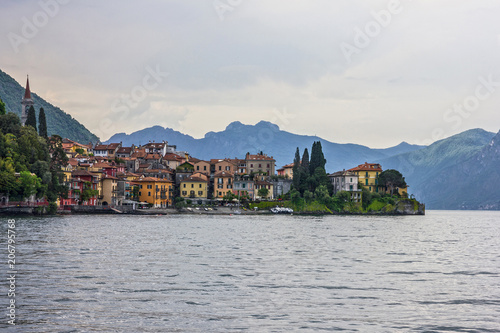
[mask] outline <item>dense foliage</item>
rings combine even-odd
[[[40,136],[46,138],[48,137],[47,130],[47,126],[45,112],[43,108],[40,108],[39,117],[39,124],[38,128],[39,134]]]
[[[91,142],[96,143],[99,139],[74,118],[60,109],[45,101],[36,94],[32,92],[32,97],[36,108],[43,108],[47,119],[47,131],[48,135],[57,134],[65,138],[68,138],[84,144]],[[0,70],[0,96],[5,104],[6,113],[11,112],[21,117],[21,100],[24,95],[24,88],[9,75]],[[1,106],[0,113],[1,115]]]
[[[58,197],[67,195],[67,187],[62,184],[63,178],[61,167],[66,165],[68,161],[67,157],[62,148],[62,141],[60,137],[51,137],[46,139],[38,135],[34,128],[30,126],[21,127],[19,118],[13,112],[0,116],[0,193],[9,196],[9,201],[20,201],[28,199],[33,195],[37,198],[46,197],[49,202],[55,202]]]

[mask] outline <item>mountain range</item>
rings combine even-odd
[[[403,142],[396,146],[384,149],[373,149],[362,145],[333,143],[315,136],[299,135],[280,130],[278,126],[269,122],[262,121],[254,125],[245,125],[239,122],[230,123],[223,132],[208,132],[202,139],[197,139],[169,128],[158,126],[147,128],[130,134],[120,133],[114,135],[106,142],[121,142],[125,146],[144,144],[150,141],[166,141],[177,146],[178,150],[189,152],[193,156],[202,159],[243,157],[247,152],[254,153],[262,151],[275,158],[277,167],[291,163],[298,146],[302,155],[304,148],[311,149],[313,141],[321,141],[324,154],[327,161],[327,172],[333,172],[354,167],[365,162],[380,163],[384,169],[396,169],[402,172],[410,186],[409,191],[420,201],[426,203],[428,209],[500,209],[500,135],[480,129],[469,130],[426,146],[413,145]]]
[[[32,96],[36,113],[37,120],[39,114],[40,108],[43,107],[46,115],[47,129],[49,135],[56,134],[64,138],[68,138],[84,144],[91,142],[95,143],[100,139],[70,115],[59,108],[51,104],[36,94],[32,92]],[[21,102],[26,88],[22,86],[10,76],[4,72],[0,70],[0,97],[6,106],[6,111],[16,113],[20,118],[21,114]]]
[[[409,152],[422,148],[423,146],[413,145],[403,142],[397,146],[385,149],[372,149],[365,146],[354,144],[340,144],[327,141],[315,136],[299,135],[280,130],[278,126],[269,122],[262,121],[254,125],[245,125],[239,122],[234,122],[228,125],[224,131],[218,132],[207,132],[203,138],[197,139],[169,128],[156,126],[129,134],[121,133],[113,135],[107,142],[121,142],[125,147],[134,144],[145,144],[151,140],[157,142],[165,140],[172,144],[177,145],[178,150],[189,152],[192,156],[205,160],[215,158],[242,158],[247,152],[254,153],[263,152],[275,158],[277,168],[293,162],[296,148],[299,147],[301,154],[306,147],[310,150],[314,141],[321,141],[324,154],[327,160],[327,171],[332,172],[353,167],[365,162],[389,157],[397,154]]]

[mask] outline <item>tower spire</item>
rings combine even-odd
[[[27,79],[25,92],[24,99],[31,99],[32,97],[31,98],[31,93],[29,85],[29,75],[27,75]]]
[[[27,118],[27,114],[30,107],[34,105],[33,98],[32,100],[29,84],[29,76],[27,76],[27,79],[25,92],[24,97],[21,102],[22,106],[21,117],[21,122],[22,126],[24,126],[26,122]]]

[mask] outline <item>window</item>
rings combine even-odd
[[[144,188],[143,187],[142,183],[140,186],[140,189]]]
[[[194,188],[194,184],[191,184],[191,188]]]
[[[204,166],[204,171],[206,171],[206,166]]]
[[[250,164],[250,167],[253,168],[253,164]]]
[[[197,167],[197,171],[201,170],[200,169],[198,165]]]
[[[353,178],[350,178],[350,182],[352,183],[353,182]]]
[[[259,168],[261,168],[261,164],[259,164]]]
[[[246,184],[244,182],[242,185],[242,188],[245,188],[246,186]]]
[[[353,191],[353,185],[350,185],[350,191]]]
[[[183,187],[184,188],[186,188],[186,184],[184,182]]]
[[[222,178],[218,178],[218,184],[223,184],[223,179]]]
[[[369,176],[367,171],[365,174],[365,178],[368,178]]]
[[[230,171],[230,166],[226,166],[225,170],[228,171]]]
[[[222,169],[222,166],[219,166],[219,171],[223,170]]]
[[[182,195],[185,196],[187,195],[187,191],[182,191]]]
[[[267,164],[267,168],[270,168],[270,164]]]
[[[368,185],[368,179],[365,180],[365,185]],[[371,191],[371,188],[370,189]]]
[[[203,196],[203,191],[198,191],[198,196]]]
[[[202,184],[199,184],[199,188],[202,188]]]
[[[151,196],[151,192],[148,192],[148,196]]]
[[[143,195],[142,194],[139,190],[139,196]]]

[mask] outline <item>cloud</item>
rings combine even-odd
[[[223,130],[233,120],[251,123],[276,118],[272,110],[285,109],[293,116],[285,126],[287,130],[305,134],[317,134],[330,140],[380,146],[394,145],[401,141],[420,142],[432,138],[432,131],[440,127],[446,135],[477,126],[497,132],[500,122],[500,116],[496,109],[500,92],[495,92],[455,129],[442,118],[447,109],[474,92],[479,77],[491,75],[500,80],[498,65],[500,21],[500,4],[494,1],[400,1],[401,10],[391,16],[390,23],[380,28],[348,63],[340,47],[344,43],[355,45],[356,33],[374,25],[375,17],[388,10],[390,1],[279,1],[275,0],[234,2],[233,10],[226,12],[222,21],[211,1],[192,3],[184,1],[93,1],[73,2],[61,6],[59,12],[15,53],[5,33],[0,54],[1,68],[22,83],[28,71],[34,91],[73,115],[90,129],[111,137],[109,125],[103,132],[101,122],[103,117],[115,123],[112,130],[129,132],[157,124],[172,127],[198,137],[211,130]],[[117,117],[112,111],[113,103],[142,82],[147,66],[158,67],[170,74],[158,87],[151,91],[135,106]],[[5,1],[0,4],[0,29],[6,33],[22,31],[24,17],[30,18],[41,8],[37,2]]]

